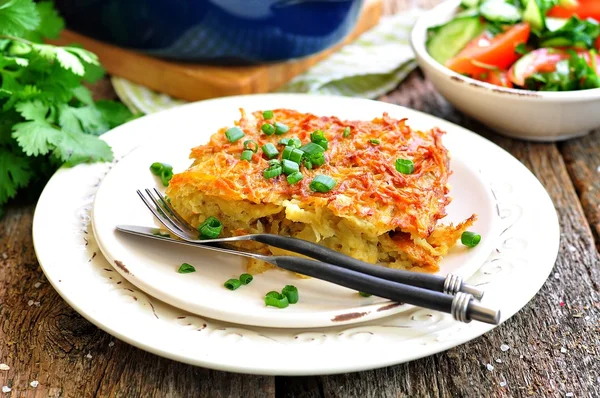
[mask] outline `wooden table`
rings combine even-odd
[[[479,338],[443,353],[405,364],[361,373],[316,377],[262,377],[219,372],[186,365],[156,356],[119,341],[91,324],[69,307],[47,282],[36,260],[30,232],[34,205],[12,205],[0,223],[0,364],[9,364],[10,370],[0,370],[0,386],[13,387],[10,394],[0,393],[0,397],[82,397],[101,396],[130,397],[190,397],[195,396],[226,397],[332,397],[521,396],[600,397],[600,176],[600,130],[585,137],[557,144],[537,144],[503,138],[453,109],[433,88],[420,72],[416,70],[395,90],[380,100],[420,110],[449,120],[483,135],[507,150],[526,165],[539,179],[550,194],[558,212],[562,231],[560,252],[553,274],[533,300],[512,318],[499,327]],[[406,9],[407,5],[430,6],[438,1],[387,0],[387,13]],[[107,80],[95,88],[99,97],[115,96]],[[502,343],[510,347],[509,355],[503,355],[502,363],[496,363]],[[34,379],[40,383],[35,389],[29,385]],[[486,368],[487,363],[494,365],[493,371]]]

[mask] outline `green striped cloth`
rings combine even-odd
[[[290,92],[348,96],[368,98],[376,98],[394,89],[416,66],[413,53],[409,44],[410,31],[421,11],[416,8],[410,11],[382,18],[378,25],[362,35],[358,39],[342,48],[304,73],[296,77],[278,90],[278,92]],[[133,112],[151,113],[182,104],[186,102],[157,92],[119,77],[112,77],[113,87],[120,98]]]

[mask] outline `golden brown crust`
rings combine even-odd
[[[254,119],[248,118],[242,110],[242,117],[236,124],[244,130],[246,137],[234,143],[228,142],[224,134],[226,127],[213,134],[208,144],[193,148],[191,153],[194,163],[187,171],[174,176],[170,183],[169,192],[183,185],[190,185],[205,195],[225,198],[232,201],[247,201],[258,204],[280,204],[284,201],[294,199],[304,208],[326,207],[335,215],[342,218],[353,216],[365,220],[374,226],[379,234],[397,229],[426,239],[434,231],[437,220],[445,216],[445,207],[449,202],[447,184],[449,160],[447,152],[441,142],[442,131],[436,128],[426,132],[414,131],[406,125],[405,121],[392,118],[386,114],[371,121],[343,121],[335,117],[320,117],[287,109],[277,109],[269,123],[276,121],[284,123],[291,128],[287,134],[267,136],[260,130],[264,120],[261,112],[253,113]],[[259,150],[250,163],[239,159],[245,140],[255,140],[260,147],[269,142],[282,149],[277,143],[282,137],[297,137],[304,143],[310,142],[310,133],[321,129],[330,143],[325,155],[327,161],[323,166],[309,170],[301,169],[305,179],[291,186],[283,175],[267,181],[262,175],[268,161]],[[328,193],[314,193],[309,188],[309,184],[316,174],[326,174],[336,179],[337,186]],[[394,166],[397,158],[413,160],[416,171],[410,175],[399,173]],[[343,138],[343,130],[350,126],[351,135]],[[379,145],[370,144],[371,139],[379,140]]]

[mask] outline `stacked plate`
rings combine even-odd
[[[223,98],[190,104],[141,118],[111,131],[104,136],[115,152],[114,163],[83,165],[59,170],[44,190],[36,209],[33,231],[36,253],[49,281],[71,306],[93,323],[122,340],[159,355],[200,366],[237,372],[276,375],[327,374],[363,370],[395,364],[426,356],[463,343],[490,330],[492,326],[478,322],[458,323],[450,315],[407,305],[399,305],[377,297],[365,298],[348,289],[315,279],[300,279],[285,271],[273,270],[255,276],[253,283],[231,292],[223,287],[223,282],[246,271],[241,258],[123,234],[115,230],[116,225],[126,224],[155,227],[159,226],[136,194],[136,188],[158,187],[160,183],[147,169],[152,162],[170,163],[176,173],[189,167],[189,149],[207,141],[211,134],[239,117],[239,109],[252,110],[285,108],[348,119],[371,119],[387,112],[394,118],[407,118],[411,128],[428,129],[436,126],[447,132],[443,140],[451,155],[451,200],[444,223],[457,222],[475,213],[479,216],[473,229],[482,235],[482,242],[475,249],[456,248],[443,260],[439,274],[452,272],[485,289],[484,305],[502,310],[504,322],[535,296],[552,269],[558,250],[559,228],[553,204],[538,180],[516,159],[489,141],[456,125],[412,110],[380,102],[348,98],[299,95],[272,94]],[[283,309],[264,306],[264,294],[290,284],[299,287],[301,302]],[[184,262],[195,265],[196,273],[179,274],[176,269]],[[295,361],[281,361],[283,356],[294,355]]]

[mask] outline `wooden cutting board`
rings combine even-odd
[[[273,91],[349,42],[378,23],[383,11],[382,0],[366,0],[354,30],[339,44],[316,55],[295,61],[256,66],[236,67],[210,66],[168,61],[151,57],[101,42],[65,29],[59,39],[48,41],[53,44],[62,45],[77,43],[98,55],[101,62],[109,74],[121,77],[177,98],[191,101],[224,96],[268,92]]]

